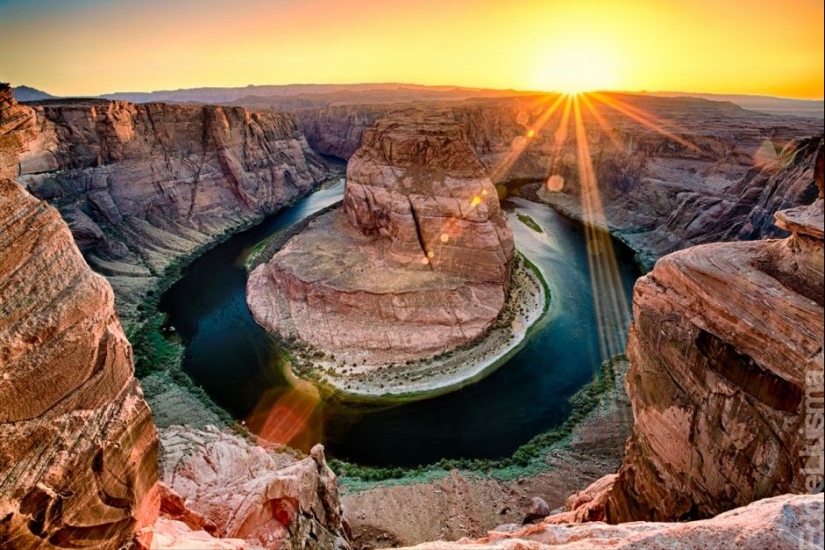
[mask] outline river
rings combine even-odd
[[[413,466],[431,463],[443,458],[499,458],[507,456],[534,436],[561,424],[569,413],[568,398],[593,378],[601,359],[583,225],[562,216],[548,207],[517,198],[504,201],[514,232],[516,246],[546,274],[552,297],[551,311],[523,349],[498,370],[477,383],[442,397],[390,407],[353,407],[333,401],[309,402],[295,396],[295,391],[281,370],[281,352],[252,318],[245,303],[246,272],[243,264],[252,247],[263,239],[342,199],[343,183],[331,189],[320,190],[255,227],[238,234],[198,258],[185,271],[183,277],[163,295],[160,306],[184,342],[183,370],[219,404],[238,419],[257,419],[261,410],[278,410],[283,417],[274,421],[288,424],[294,446],[305,448],[322,441],[330,456],[366,465]],[[634,281],[640,274],[631,250],[614,240],[622,296],[629,306]],[[528,215],[544,230],[541,234],[520,221],[516,214]],[[617,327],[624,334],[627,326]]]

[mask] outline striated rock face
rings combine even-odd
[[[336,475],[326,465],[322,446],[316,446],[309,457],[299,460],[288,454],[269,451],[238,437],[210,428],[195,430],[185,427],[173,427],[161,431],[163,481],[185,501],[175,506],[177,510],[192,509],[186,514],[178,513],[178,517],[194,531],[203,530],[216,537],[244,539],[251,545],[274,549],[311,548],[345,550],[349,545],[338,496]],[[167,526],[160,525],[156,530],[169,536]],[[199,517],[209,518],[209,525],[199,521]],[[186,519],[196,517],[196,523]]]
[[[379,235],[390,239],[390,260],[396,264],[458,275],[471,280],[503,284],[508,281],[510,264],[514,251],[512,232],[497,199],[496,191],[458,125],[447,123],[437,116],[407,120],[384,120],[363,134],[361,147],[348,164],[344,212],[351,224],[365,235]],[[429,259],[429,266],[421,267],[425,256]]]
[[[257,268],[250,276],[246,299],[257,322],[271,331],[299,338],[335,355],[347,354],[370,363],[412,360],[474,340],[491,325],[504,305],[514,251],[513,238],[492,184],[457,126],[438,120],[410,119],[377,124],[365,134],[361,150],[350,160],[343,210],[331,212],[313,221],[306,230],[291,240],[270,262]]]
[[[370,106],[353,105],[301,110],[295,113],[308,142],[313,149],[323,154],[349,160],[360,147],[364,131],[380,119],[399,109],[388,106],[374,105]]]
[[[634,293],[635,322],[630,331],[627,351],[632,365],[626,380],[635,415],[634,432],[628,443],[626,460],[606,501],[606,517],[611,522],[705,518],[767,496],[791,492],[822,491],[822,477],[807,475],[811,443],[821,442],[821,414],[823,383],[823,212],[821,164],[816,178],[821,197],[808,207],[778,213],[777,225],[795,233],[786,240],[709,245],[692,248],[660,259],[653,271],[638,281]]]
[[[153,522],[158,515],[157,463],[157,437],[151,414],[133,372],[131,349],[114,309],[113,290],[103,278],[91,272],[74,243],[70,231],[56,210],[33,198],[14,181],[0,181],[0,403],[0,546],[19,548],[120,548],[137,530]]]
[[[574,525],[559,525],[547,522],[509,532],[491,531],[487,537],[477,540],[463,539],[456,542],[441,541],[414,546],[418,550],[589,550],[594,548],[652,550],[705,548],[710,549],[735,548],[743,550],[796,550],[800,548],[822,548],[822,529],[823,495],[815,495],[789,495],[763,500],[707,520],[684,523],[632,523],[612,526],[601,523]]]
[[[31,193],[54,204],[69,223],[81,251],[95,270],[107,276],[115,288],[121,313],[128,317],[158,275],[173,261],[226,232],[257,220],[310,191],[326,173],[319,157],[310,150],[292,115],[271,111],[255,112],[237,107],[165,105],[156,103],[138,105],[117,101],[87,100],[53,100],[21,106],[14,104],[15,113],[25,113],[32,121],[33,138],[28,151],[21,154],[13,174]],[[7,119],[7,112],[0,110],[0,125],[15,125],[19,114]]]
[[[28,150],[29,145],[37,136],[33,114],[31,110],[16,103],[13,96],[12,89],[6,84],[0,83],[0,180],[11,179],[17,176],[19,169],[19,157]]]

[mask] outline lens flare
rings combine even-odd
[[[564,185],[564,178],[559,175],[553,175],[548,178],[546,185],[548,191],[555,192],[559,192],[563,189]]]

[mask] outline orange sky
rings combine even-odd
[[[177,0],[0,0],[0,80],[33,86],[58,95],[88,95],[119,91],[144,91],[205,86],[244,86],[248,84],[393,82],[568,91],[590,89],[747,93],[807,98],[823,98],[823,2],[819,0],[513,0],[507,1],[451,0]]]

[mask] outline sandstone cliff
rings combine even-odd
[[[89,270],[57,211],[32,197],[15,182],[0,180],[0,434],[0,546],[18,548],[120,548],[137,530],[153,522],[158,514],[157,471],[157,436],[150,412],[133,373],[131,349],[115,312],[113,292],[105,280]]]
[[[146,548],[237,548],[255,546],[284,550],[302,548],[347,549],[349,545],[339,503],[336,477],[327,466],[320,446],[302,461],[288,452],[268,450],[214,429],[170,428],[163,433],[162,479],[172,490],[158,484],[158,435],[134,372],[131,350],[115,312],[113,291],[105,279],[89,270],[57,210],[34,198],[14,181],[0,181],[0,396],[0,548],[69,548],[119,549],[128,545],[137,534],[137,545]]]
[[[30,111],[16,103],[13,97],[12,90],[7,84],[0,83],[0,180],[15,178],[19,171],[19,157],[28,150],[29,145],[37,136],[34,119]]]
[[[21,120],[27,120],[28,151],[19,151],[19,164],[10,148],[0,146],[12,166],[9,177],[16,177],[31,193],[56,205],[71,228],[81,251],[94,269],[107,276],[115,289],[120,313],[130,319],[136,304],[170,263],[222,235],[263,217],[310,191],[326,175],[321,160],[309,148],[292,115],[270,111],[256,112],[237,107],[191,106],[156,104],[136,105],[118,101],[88,100],[54,100],[17,106],[9,93],[0,98],[0,119],[5,127],[19,126]]]
[[[459,127],[439,118],[419,117],[377,123],[363,135],[363,145],[349,163],[343,211],[334,211],[313,221],[306,230],[294,238],[268,263],[257,268],[249,277],[247,301],[257,321],[267,329],[289,337],[298,337],[330,353],[350,355],[359,362],[386,363],[418,359],[470,342],[489,328],[503,307],[510,278],[510,265],[514,252],[513,237],[493,187]]]
[[[820,195],[811,205],[777,212],[776,226],[793,234],[784,240],[703,245],[675,253],[660,260],[652,272],[638,281],[634,291],[634,322],[628,337],[628,354],[631,364],[626,386],[634,409],[634,431],[627,445],[625,461],[617,476],[606,478],[568,500],[565,513],[547,520],[553,522],[608,521],[614,523],[643,520],[666,521],[706,518],[765,497],[787,493],[822,492],[821,460],[823,369],[823,338],[825,279],[823,275],[823,151],[820,143],[813,168],[805,173]]]
[[[804,473],[807,461],[804,451],[811,436],[806,424],[814,396],[822,392],[823,358],[823,203],[821,198],[802,211],[779,212],[778,224],[794,231],[792,238],[778,241],[709,245],[692,248],[663,258],[649,275],[638,281],[634,293],[635,321],[629,335],[628,354],[632,363],[627,383],[635,414],[634,433],[628,443],[626,460],[605,509],[609,521],[703,518],[775,494],[815,490]]]

